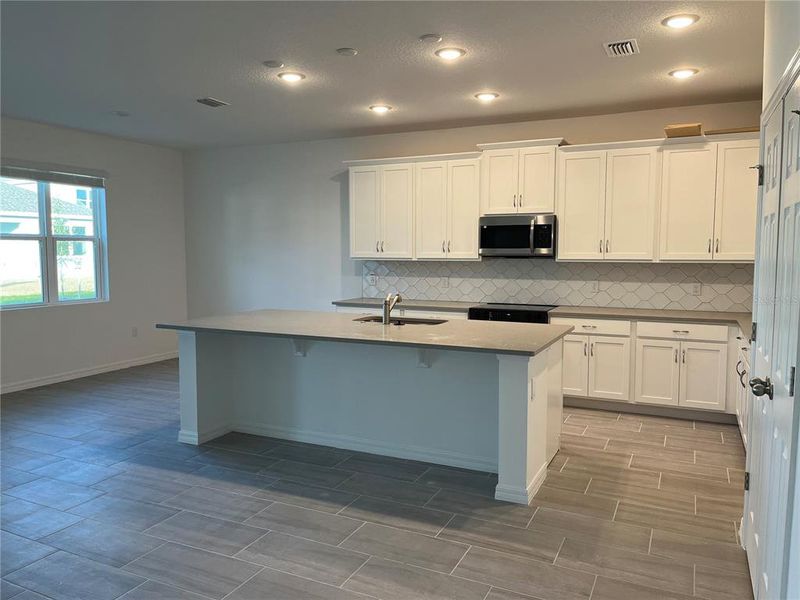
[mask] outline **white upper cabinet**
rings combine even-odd
[[[655,214],[657,206],[658,153],[654,147],[610,150],[607,154],[606,164],[605,239],[603,250],[605,260],[625,260],[650,261],[654,259],[655,245]]]
[[[484,151],[481,160],[482,164],[481,215],[528,213],[554,213],[555,194],[556,149],[563,140],[559,138],[543,140],[533,140],[517,142],[482,144],[477,145]]]
[[[723,261],[754,260],[755,230],[757,198],[758,176],[757,170],[752,168],[759,163],[759,140],[744,140],[717,143],[717,190],[714,226],[714,259]]]
[[[606,183],[606,151],[582,151],[580,152],[562,152],[559,159],[558,204],[557,257],[561,259],[574,260],[599,260],[603,259],[604,241],[604,215]]]
[[[424,162],[416,164],[416,190],[415,201],[416,223],[416,258],[445,260],[456,259],[461,260],[478,259],[479,166],[478,159]]]
[[[356,258],[413,258],[413,163],[350,167],[350,219],[351,257]]]
[[[655,241],[655,215],[657,204],[658,155],[655,146],[609,148],[606,144],[589,146],[594,149],[565,148],[560,151],[557,192],[559,229],[557,258],[562,260],[654,261]]]
[[[377,256],[379,252],[379,234],[381,218],[380,214],[379,167],[375,166],[351,168],[349,176],[350,200],[349,206],[350,216],[350,255],[354,258],[364,258]]]
[[[757,194],[757,171],[750,168],[758,163],[758,139],[666,146],[663,150],[663,161],[661,191],[660,238],[659,259],[666,261],[719,261],[723,262],[752,261],[754,257],[755,229]]]

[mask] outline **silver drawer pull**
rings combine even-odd
[[[581,327],[585,329],[596,329],[596,326],[592,325],[582,325]]]
[[[673,333],[678,334],[688,334],[691,332],[688,330],[679,330],[673,329]]]

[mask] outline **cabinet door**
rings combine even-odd
[[[385,165],[381,169],[381,216],[382,228],[380,257],[385,258],[412,258],[413,252],[413,164],[408,164]]]
[[[520,213],[552,213],[555,209],[555,163],[556,151],[555,147],[536,147],[519,149],[519,179],[517,208]]]
[[[451,259],[478,259],[479,180],[479,161],[475,159],[451,161],[448,166],[448,214],[447,257]]]
[[[605,209],[605,233],[604,256],[605,260],[630,260],[649,261],[654,259],[655,227],[654,221],[657,204],[657,163],[658,155],[655,148],[608,150],[607,157],[607,175]]]
[[[681,343],[680,405],[688,407],[721,410],[725,410],[726,384],[726,367],[727,345],[719,343],[691,342],[686,341]]]
[[[666,405],[679,405],[679,364],[680,342],[667,340],[637,339],[636,344],[635,402]]]
[[[605,336],[591,336],[589,340],[589,362],[588,395],[592,397],[621,401],[628,401],[630,396],[630,338]]]
[[[379,182],[379,167],[352,167],[349,172],[350,256],[354,258],[364,258],[377,257],[379,253],[380,203]]]
[[[416,232],[415,257],[420,258],[444,259],[446,255],[447,227],[447,188],[448,168],[446,160],[436,162],[420,163],[416,165],[415,181],[416,189],[415,199],[416,221]],[[477,206],[474,213],[477,219]]]
[[[759,140],[718,142],[714,242],[714,260],[725,261],[754,261],[756,211],[758,188],[758,170],[750,168],[759,162]]]
[[[694,144],[664,149],[662,155],[662,168],[660,232],[660,260],[711,260],[714,223],[714,212],[716,181],[716,148],[714,144]]]
[[[517,212],[518,176],[518,150],[514,149],[506,150],[490,150],[483,153],[482,160],[483,164],[482,187],[483,192],[482,203],[482,214],[508,214]]]
[[[588,336],[581,336],[569,334],[564,337],[563,348],[563,365],[562,388],[564,395],[586,397],[588,388],[588,348],[589,340]]]
[[[605,186],[606,174],[606,152],[561,152],[558,173],[558,242],[557,258],[572,260],[598,260],[603,259]]]

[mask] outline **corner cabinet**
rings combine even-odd
[[[520,141],[516,142],[481,144],[477,145],[483,152],[481,159],[481,215],[491,215],[541,213],[553,213],[555,208],[556,151],[563,138],[552,139]]]
[[[600,261],[652,261],[655,257],[655,228],[654,221],[657,204],[658,155],[655,146],[608,149],[579,149],[563,148],[559,153],[557,198],[557,214],[559,221],[558,249],[557,256],[561,260]],[[580,148],[598,147],[603,145],[580,146]]]
[[[755,230],[758,178],[757,171],[751,168],[759,163],[758,139],[666,145],[662,151],[662,167],[659,258],[664,261],[683,262],[706,261],[735,262],[752,262],[754,258]]]
[[[362,258],[409,259],[413,257],[413,164],[408,163],[386,165],[350,167],[350,224],[351,258]]]
[[[479,164],[477,159],[421,162],[416,164],[415,216],[416,222],[415,245],[417,259],[462,260],[478,260]]]

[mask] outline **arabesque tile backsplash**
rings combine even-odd
[[[366,261],[363,266],[363,296],[380,297],[397,290],[410,299],[485,302],[539,303],[561,305],[749,312],[752,308],[753,280],[753,266],[736,264],[598,263],[562,263],[547,259],[487,259],[480,262],[438,262]],[[375,285],[370,285],[370,274],[376,275]],[[701,284],[699,295],[695,295],[697,284]]]

